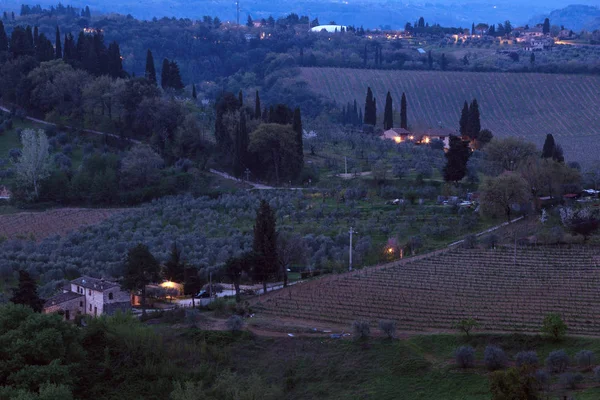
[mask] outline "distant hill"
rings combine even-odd
[[[543,22],[546,17],[550,19],[551,24],[560,26],[563,25],[567,28],[577,32],[583,30],[592,31],[600,29],[600,8],[586,5],[570,5],[565,8],[553,11],[550,14],[542,15],[532,18],[529,22],[530,25],[534,25]]]
[[[340,104],[356,99],[360,107],[364,107],[364,99],[369,85],[377,99],[378,114],[382,114],[385,95],[389,89],[394,100],[394,108],[399,109],[401,95],[405,91],[408,101],[408,126],[419,128],[437,127],[440,123],[444,128],[457,129],[463,102],[477,97],[481,112],[482,127],[491,129],[494,135],[499,137],[514,136],[524,137],[541,147],[547,134],[551,132],[563,148],[568,161],[578,161],[585,164],[595,160],[600,150],[600,119],[596,108],[600,101],[600,76],[570,75],[531,73],[483,73],[427,71],[389,71],[327,68],[302,68],[301,76],[314,91]]]

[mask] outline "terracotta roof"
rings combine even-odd
[[[72,280],[71,283],[81,286],[85,288],[94,290],[101,291],[120,286],[116,282],[107,281],[103,279],[92,278],[90,277],[85,276]]]
[[[84,295],[72,292],[68,292],[66,293],[62,293],[54,296],[46,300],[44,304],[44,307],[48,307],[66,302],[83,296]]]

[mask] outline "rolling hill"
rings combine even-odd
[[[461,110],[465,100],[477,99],[481,110],[482,127],[490,129],[497,137],[514,136],[524,137],[541,147],[547,133],[552,133],[563,148],[568,161],[576,161],[585,164],[598,159],[600,147],[600,115],[597,108],[600,103],[600,76],[523,73],[482,73],[427,71],[392,71],[327,68],[303,68],[300,75],[314,91],[340,104],[355,100],[363,107],[367,88],[371,87],[378,102],[378,121],[381,121],[386,93],[389,89],[394,100],[394,110],[399,111],[401,94],[405,91],[408,101],[408,125],[414,129],[442,126],[446,128],[457,129]]]

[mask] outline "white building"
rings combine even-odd
[[[125,311],[131,309],[131,301],[129,293],[122,291],[119,285],[114,282],[84,276],[71,281],[67,288],[64,289],[62,293],[47,299],[44,305],[44,313],[53,313],[58,312],[62,314],[65,320],[69,320],[73,318],[77,315],[87,315],[98,316],[104,314],[112,314],[118,310]]]
[[[321,32],[324,30],[329,33],[341,32],[343,27],[344,30],[346,30],[346,26],[338,25],[318,25],[320,26],[313,27],[311,28],[311,32]]]

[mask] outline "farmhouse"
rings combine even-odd
[[[444,144],[444,148],[448,150],[449,146],[450,136],[455,135],[457,137],[458,133],[449,129],[439,128],[430,128],[421,132],[411,132],[402,128],[392,128],[383,133],[382,139],[393,140],[397,143],[410,142],[417,144],[428,144],[435,140],[441,140]]]
[[[127,310],[131,308],[130,295],[126,292],[122,291],[117,283],[100,279],[85,276],[71,281],[63,290],[63,292],[46,300],[43,311],[45,313],[59,313],[63,315],[65,320],[70,320],[77,315],[89,315],[98,316],[104,314],[112,314],[118,310]]]

